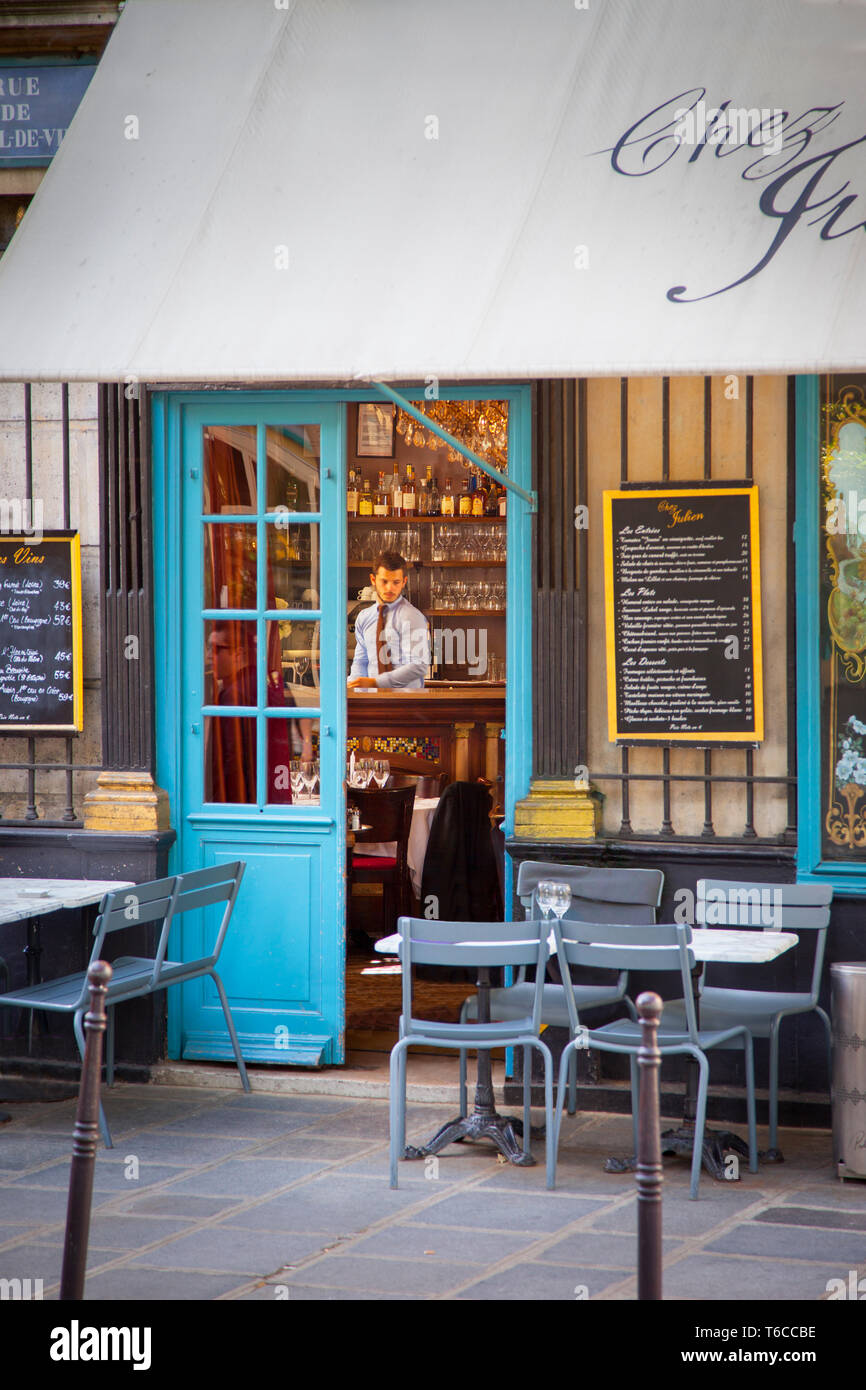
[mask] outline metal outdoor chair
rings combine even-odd
[[[406,1092],[406,1050],[414,1045],[463,1051],[513,1046],[524,1048],[524,1145],[529,1146],[531,1132],[530,1121],[531,1094],[529,1052],[532,1047],[542,1052],[545,1074],[545,1134],[548,1188],[553,1186],[555,1155],[553,1140],[553,1061],[549,1049],[540,1038],[541,985],[548,956],[549,925],[539,921],[517,922],[451,922],[401,917],[399,924],[402,977],[402,1012],[400,1020],[400,1037],[390,1054],[390,1186],[397,1188],[397,1164],[405,1148]],[[482,1024],[428,1021],[413,1016],[413,967],[421,964],[463,968],[535,966],[538,986],[534,986],[531,1006],[524,1017]]]
[[[216,986],[244,1090],[251,1090],[225,991],[216,969],[245,866],[240,860],[134,886],[106,894],[94,925],[94,942],[89,965],[105,958],[104,944],[109,934],[150,923],[155,944],[151,955],[132,957],[124,956],[110,961],[113,974],[107,989],[106,1082],[112,1085],[114,1072],[114,1006],[202,976],[210,976]],[[0,1006],[72,1014],[76,1041],[83,1060],[85,1047],[83,1020],[90,1001],[86,970],[0,995]],[[211,952],[192,961],[177,962],[166,959],[170,929],[182,913],[225,903]],[[107,1149],[113,1146],[103,1107],[100,1102],[100,1128]]]
[[[818,1002],[833,889],[825,884],[785,884],[704,879],[697,882],[696,917],[698,926],[738,928],[752,927],[797,933],[814,932],[815,946],[810,991],[806,992],[787,992],[709,986],[705,968],[699,1002],[701,1026],[718,1029],[744,1023],[754,1037],[769,1038],[769,1151],[777,1149],[778,1113],[779,1035],[782,1018],[815,1011],[826,1029],[829,1067],[832,1032],[830,1019]],[[682,1001],[677,1001],[677,1011],[681,1013]]]
[[[569,985],[571,967],[610,966],[624,970],[679,971],[683,988],[684,1020],[669,1020],[666,1004],[657,1038],[662,1056],[688,1054],[698,1061],[699,1073],[690,1191],[690,1198],[697,1199],[701,1165],[709,1076],[708,1051],[719,1046],[742,1045],[745,1056],[747,1096],[749,1171],[757,1172],[753,1047],[750,1031],[743,1022],[721,1028],[698,1027],[690,977],[695,965],[691,927],[684,924],[661,924],[653,926],[616,925],[568,921],[554,928],[559,963],[565,985]],[[643,1038],[640,1024],[627,1018],[592,1029],[582,1028],[570,989],[566,995],[571,1013],[571,1038],[561,1056],[557,1093],[555,1151],[558,1147],[562,1116],[562,1099],[571,1058],[577,1050],[587,1047],[629,1055],[634,1143],[637,1151],[638,1079],[637,1054]]]
[[[574,866],[526,860],[519,866],[517,892],[527,917],[539,917],[536,895],[537,884],[547,878],[568,882],[572,891],[572,900],[564,920],[571,920],[650,925],[655,922],[664,884],[664,874],[658,870]],[[627,995],[628,971],[620,971],[617,978],[606,983],[573,983],[574,1003],[579,1011],[622,1003],[635,1021],[637,1016],[633,1003]],[[507,1019],[519,1016],[531,1007],[534,985],[525,981],[525,971],[521,970],[513,985],[490,990],[491,1019]],[[562,984],[545,982],[542,994],[542,1024],[570,1029],[570,1013]],[[576,1054],[571,1054],[568,1094],[568,1112],[574,1114],[577,1107],[577,1075]],[[477,1002],[474,996],[463,1003],[461,1022],[477,1017]],[[461,1106],[466,1107],[465,1057],[461,1065]]]

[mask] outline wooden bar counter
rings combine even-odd
[[[396,692],[348,692],[348,738],[357,740],[357,756],[388,758],[399,766],[422,773],[446,772],[450,781],[485,779],[495,785],[494,804],[502,805],[504,746],[501,735],[505,722],[505,683],[481,682],[472,685],[434,686],[418,691]],[[391,746],[376,748],[374,740],[388,739]],[[423,750],[415,744],[420,739],[425,743]]]

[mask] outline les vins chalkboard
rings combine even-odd
[[[80,549],[78,532],[50,532],[38,539],[24,535],[0,537],[0,733],[72,733],[83,729],[83,701]]]
[[[604,492],[604,538],[609,738],[618,743],[742,744],[759,742],[763,737],[758,499],[756,487],[664,488]]]

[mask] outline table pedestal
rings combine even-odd
[[[477,1081],[472,1114],[460,1116],[442,1126],[428,1143],[420,1147],[407,1146],[403,1155],[406,1160],[422,1159],[438,1152],[449,1143],[467,1140],[489,1139],[509,1162],[517,1166],[534,1166],[536,1162],[532,1155],[521,1147],[518,1138],[523,1132],[523,1119],[500,1115],[495,1110],[490,1049],[478,1049]],[[478,1024],[489,1022],[489,970],[480,968],[477,982],[478,992]]]

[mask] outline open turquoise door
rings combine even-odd
[[[219,966],[246,1060],[316,1066],[343,1061],[345,873],[344,769],[345,761],[344,407],[309,396],[198,394],[156,397],[153,416],[157,545],[158,781],[167,788],[178,838],[176,868],[183,870],[241,858],[247,867]],[[232,1058],[214,986],[204,978],[169,993],[169,1056],[189,1059]],[[174,959],[200,955],[210,926],[204,914],[170,944]]]

